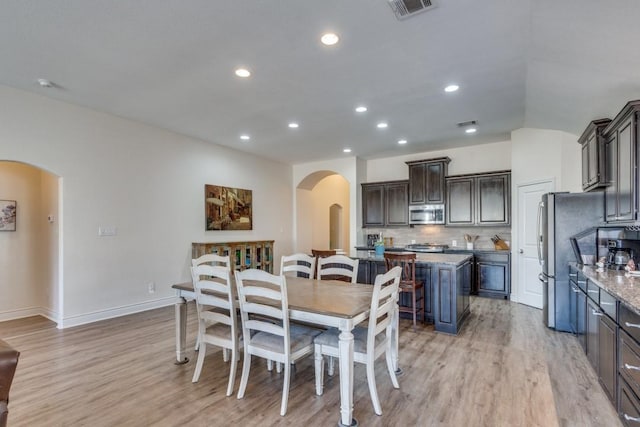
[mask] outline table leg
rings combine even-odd
[[[341,416],[338,426],[357,426],[357,421],[353,418],[353,414],[354,358],[354,338],[352,332],[353,325],[348,322],[340,327],[341,332],[339,336],[339,366],[340,378]]]
[[[181,296],[178,296],[178,300],[175,305],[176,339],[176,356],[177,360],[174,364],[186,364],[189,360],[186,356],[186,302],[185,298]]]

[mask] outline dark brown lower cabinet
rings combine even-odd
[[[577,337],[581,346],[586,353],[587,349],[587,324],[586,320],[587,298],[585,292],[579,291],[577,298],[577,304],[576,311],[577,317],[576,321],[577,327]]]
[[[623,425],[631,427],[640,425],[640,402],[632,390],[623,377],[619,377],[619,398],[618,413]]]
[[[510,292],[510,281],[511,277],[510,268],[510,253],[483,253],[479,252],[475,254],[475,266],[477,293],[480,296],[493,297],[508,299]]]
[[[586,352],[588,360],[596,372],[598,372],[598,353],[599,347],[598,343],[599,321],[600,314],[597,306],[591,299],[587,299],[586,328],[587,341]]]
[[[598,368],[599,380],[610,401],[615,404],[616,400],[617,359],[616,358],[617,354],[616,350],[617,342],[617,327],[616,323],[603,313],[599,318],[598,347]]]

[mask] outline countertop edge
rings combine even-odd
[[[630,309],[636,314],[640,315],[640,277],[634,277],[626,275],[624,271],[606,270],[600,270],[593,266],[585,265],[581,266],[576,263],[570,263],[574,268],[583,273],[586,278],[610,294]]]

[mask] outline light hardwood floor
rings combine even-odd
[[[22,352],[10,397],[9,426],[209,426],[226,425],[259,426],[277,425],[334,426],[339,418],[339,377],[325,377],[324,396],[315,396],[312,356],[297,363],[292,378],[287,416],[279,417],[282,374],[267,371],[263,360],[255,360],[244,400],[225,396],[229,368],[219,352],[209,351],[198,384],[191,383],[195,360],[194,346],[196,331],[194,307],[189,304],[188,340],[191,362],[185,365],[174,365],[174,310],[170,307],[64,330],[57,330],[51,321],[38,317],[0,323],[0,337]],[[472,314],[460,335],[456,337],[435,333],[427,324],[413,333],[410,320],[401,320],[400,362],[404,372],[399,378],[401,390],[392,389],[383,358],[376,364],[376,375],[383,414],[380,418],[374,414],[369,397],[364,367],[356,365],[354,415],[363,426],[621,426],[613,407],[607,400],[576,339],[569,334],[552,332],[542,325],[541,311],[503,300],[472,298]]]

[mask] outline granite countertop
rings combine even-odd
[[[416,253],[416,262],[419,263],[445,264],[457,266],[471,259],[471,254],[455,254],[433,253]],[[350,252],[350,257],[371,261],[384,261],[384,255],[377,255],[371,251],[356,251],[358,250]]]
[[[598,269],[594,266],[588,266],[586,265],[581,267],[576,265],[577,269],[583,273],[585,277],[615,297],[635,312],[640,315],[640,277],[631,276],[622,271],[603,269]]]

